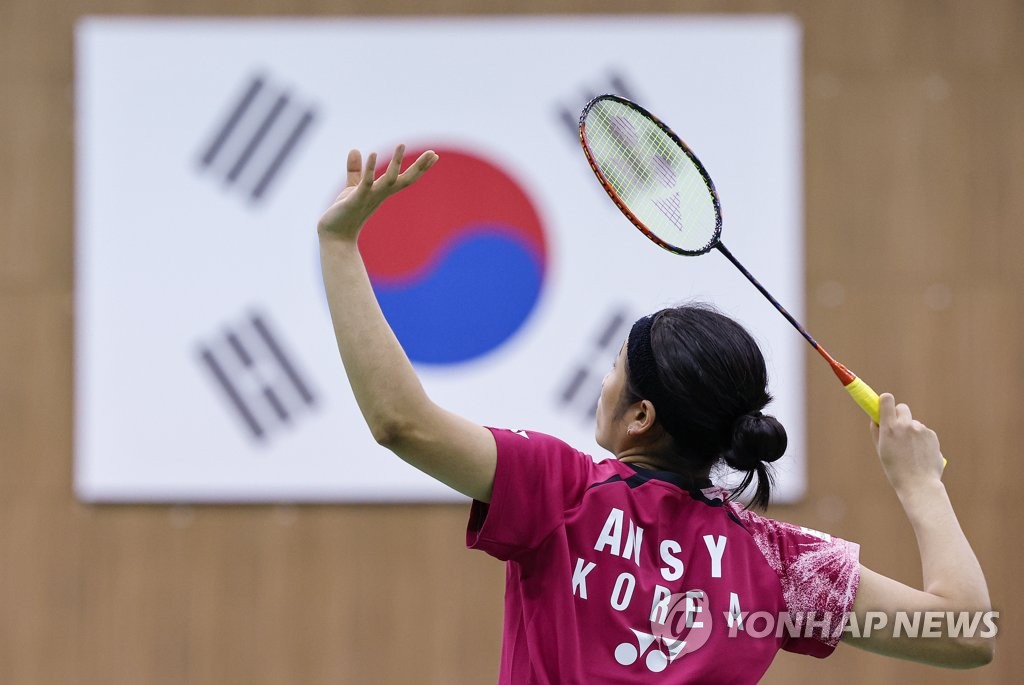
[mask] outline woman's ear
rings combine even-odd
[[[649,401],[645,399],[640,401],[628,410],[630,412],[629,421],[627,425],[627,434],[635,436],[644,434],[649,432],[656,426],[656,413],[653,404]]]

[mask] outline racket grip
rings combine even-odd
[[[877,425],[880,420],[880,402],[879,395],[859,377],[854,377],[854,380],[844,386],[847,392],[853,399]]]
[[[869,416],[878,425],[880,418],[880,400],[878,394],[868,385],[858,377],[855,377],[853,381],[844,386],[846,390],[854,400]],[[943,469],[947,464],[947,460],[943,457]]]

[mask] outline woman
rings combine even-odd
[[[318,223],[323,272],[338,344],[355,397],[375,439],[414,466],[473,499],[467,542],[507,562],[506,609],[500,683],[651,682],[749,683],[758,681],[779,649],[824,657],[841,641],[882,654],[951,667],[976,667],[992,660],[994,629],[972,636],[913,637],[894,631],[898,611],[987,612],[991,605],[982,571],[960,528],[940,479],[943,463],[937,437],[888,394],[882,396],[880,425],[871,428],[881,463],[918,537],[925,587],[919,591],[873,572],[857,563],[858,545],[760,516],[730,501],[731,493],[711,485],[709,474],[722,463],[745,474],[741,488],[755,484],[754,505],[766,505],[771,483],[768,465],[785,451],[786,432],[775,419],[760,412],[769,401],[764,360],[750,336],[737,323],[705,307],[679,307],[642,318],[633,327],[604,383],[597,409],[597,441],[617,458],[597,462],[548,435],[483,428],[432,403],[379,309],[356,245],[364,222],[385,199],[419,179],[439,158],[429,150],[400,174],[404,146],[398,146],[383,176],[375,180],[376,155],[349,154],[347,187]]]

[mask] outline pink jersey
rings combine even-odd
[[[611,459],[598,462],[558,440],[542,433],[492,429],[499,452],[491,503],[473,502],[466,544],[507,562],[504,630],[499,682],[515,685],[589,683],[755,683],[761,678],[779,649],[822,657],[834,651],[859,583],[858,546],[818,532],[764,518],[724,500],[725,492],[706,483],[688,492],[675,474],[642,469]]]

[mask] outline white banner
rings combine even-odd
[[[320,278],[315,223],[344,182],[345,153],[353,147],[388,155],[397,142],[438,151],[441,160],[421,182],[385,205],[363,237],[367,264],[383,307],[435,402],[482,424],[543,430],[595,455],[593,409],[601,380],[635,317],[683,301],[708,300],[746,325],[761,343],[769,362],[775,412],[791,436],[776,501],[800,497],[805,485],[804,341],[719,253],[688,259],[663,252],[630,226],[598,185],[577,142],[575,120],[591,95],[612,91],[636,100],[677,131],[703,161],[722,196],[725,244],[797,318],[803,311],[800,31],[785,17],[620,17],[608,18],[253,20],[84,19],[77,28],[76,492],[89,501],[428,501],[460,498],[375,445],[356,408],[337,353]]]

